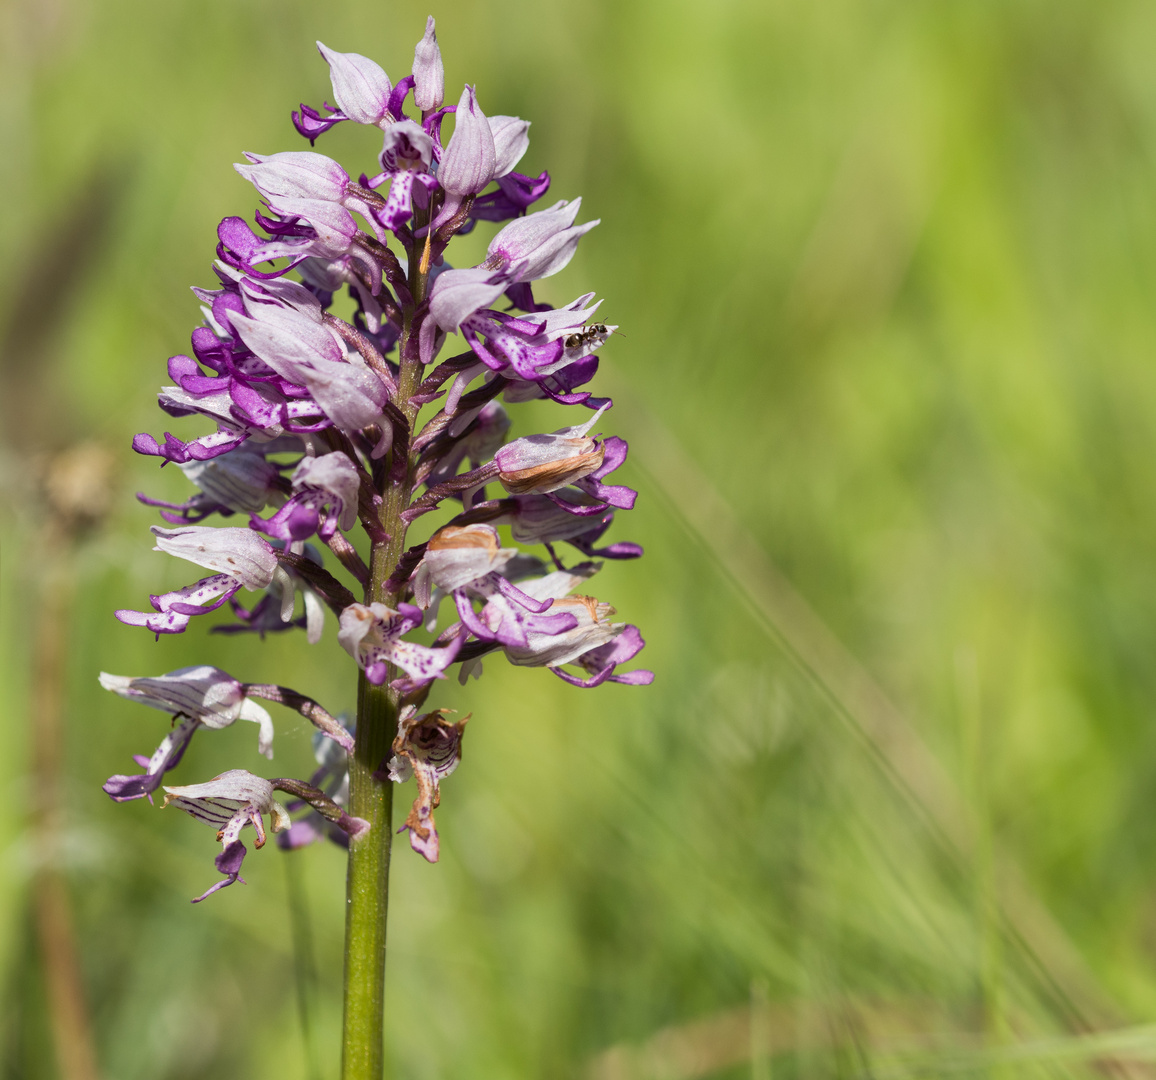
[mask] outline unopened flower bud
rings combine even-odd
[[[424,36],[417,44],[412,72],[415,81],[414,90],[414,104],[425,113],[440,109],[444,102],[444,68],[436,36],[434,19],[431,15],[427,20]]]

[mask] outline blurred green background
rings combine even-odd
[[[1156,662],[1156,6],[1144,1],[948,0],[454,2],[435,8],[450,98],[475,81],[482,109],[533,120],[525,172],[552,171],[552,198],[584,197],[584,215],[603,219],[567,270],[539,290],[556,303],[595,288],[622,332],[603,350],[603,383],[618,399],[609,428],[632,442],[624,479],[643,493],[613,534],[647,546],[642,562],[607,566],[595,590],[644,630],[655,686],[577,691],[542,672],[488,662],[485,679],[430,700],[472,712],[463,766],[443,787],[441,864],[394,848],[387,1047],[394,1077],[601,1080],[858,1076],[1150,1076],[1156,1060]],[[330,94],[313,40],[375,57],[395,79],[408,71],[426,7],[296,0],[4,0],[0,111],[3,559],[0,880],[0,1077],[89,1079],[56,1059],[53,1024],[91,1029],[100,1076],[120,1080],[337,1076],[344,861],[335,849],[250,852],[247,881],[194,908],[186,902],[214,880],[212,838],[193,820],[140,803],[112,805],[99,784],[159,741],[164,719],[97,690],[97,671],[142,675],[213,662],[249,681],[286,681],[336,710],[353,708],[354,675],[328,621],[326,641],[208,637],[205,626],[159,642],[114,622],[111,611],[191,580],[187,566],[148,549],[149,512],[131,494],[180,495],[184,479],[129,451],[133,433],[166,429],[154,394],[199,316],[189,284],[209,285],[217,220],[253,211],[254,192],[231,171],[242,150],[302,149],[288,110]],[[112,513],[75,546],[49,536],[42,480],[55,453],[80,443],[114,461]],[[266,770],[249,725],[195,740],[179,775],[190,783],[232,766]],[[45,933],[68,896],[88,1019],[54,992]],[[275,772],[307,775],[312,763],[308,725],[278,710]],[[338,128],[317,146],[355,171],[372,166],[374,136]],[[61,695],[61,762],[45,766],[36,736]],[[517,410],[516,434],[573,422],[560,408]]]

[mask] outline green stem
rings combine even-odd
[[[397,726],[399,695],[386,684],[379,686],[370,684],[362,671],[359,676],[357,728],[354,753],[350,758],[349,814],[368,821],[371,829],[350,843],[347,879],[344,1015],[342,1080],[381,1080],[383,1073],[383,1027],[388,881],[392,833],[392,784],[380,771],[389,754]],[[405,528],[400,516],[409,498],[409,482],[387,488],[381,514],[382,525],[391,539],[373,547],[366,600],[394,605],[397,599],[386,591],[386,583],[403,549]]]
[[[358,839],[351,840],[348,864],[342,1080],[380,1080],[383,1074],[383,1020],[388,880],[391,839],[392,784],[376,774],[387,754],[396,728],[397,705],[395,693],[372,685],[360,674],[356,749],[350,760],[349,813],[370,822],[370,829]]]
[[[342,1080],[381,1080],[384,1070],[383,1022],[389,870],[392,835],[392,783],[382,774],[397,728],[400,695],[388,686],[397,673],[392,667],[383,686],[370,685],[363,672],[359,675],[357,728],[354,751],[350,758],[349,814],[369,821],[370,829],[350,843],[347,882]],[[401,517],[412,495],[412,460],[403,481],[385,485],[378,521],[389,539],[373,545],[365,603],[380,602],[395,608],[399,598],[386,588],[404,550],[406,526]],[[422,365],[417,359],[405,359],[412,329],[413,309],[404,311],[404,324],[399,343],[400,366],[397,404],[412,427],[420,408],[409,401],[421,383]],[[428,269],[410,257],[410,286],[417,305],[424,299]]]

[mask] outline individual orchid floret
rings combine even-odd
[[[206,783],[176,787],[165,786],[165,806],[174,805],[196,819],[217,828],[217,838],[224,848],[215,861],[217,868],[224,876],[224,880],[217,882],[193,902],[200,902],[220,889],[240,880],[240,868],[247,851],[240,839],[243,829],[252,825],[256,832],[255,847],[262,848],[267,840],[262,815],[269,815],[272,831],[276,833],[289,828],[292,820],[285,808],[274,799],[274,787],[269,781],[243,770],[228,770]]]
[[[404,635],[420,626],[423,620],[421,609],[402,602],[396,610],[376,601],[372,605],[352,604],[340,614],[338,641],[365,672],[367,680],[379,686],[386,681],[390,665],[397,665],[416,685],[444,677],[444,671],[453,661],[460,646],[460,637],[444,648],[429,647],[403,640]]]
[[[431,311],[440,328],[448,332],[456,329],[469,314],[494,302],[512,285],[551,276],[565,267],[571,260],[583,235],[600,223],[598,219],[576,226],[572,225],[581,206],[581,198],[569,202],[561,201],[550,208],[512,221],[495,236],[488,248],[486,261],[478,268],[447,271],[438,277],[431,293]]]
[[[551,433],[520,438],[502,447],[495,455],[499,471],[499,480],[511,495],[545,494],[574,483],[598,470],[603,463],[604,444],[586,434],[604,412],[605,405],[584,424],[561,429]]]
[[[201,327],[193,332],[193,345],[197,360],[181,355],[169,358],[169,374],[177,385],[162,387],[158,400],[163,410],[174,417],[201,415],[216,421],[218,431],[185,444],[166,433],[164,446],[145,433],[134,438],[134,449],[143,454],[155,454],[178,463],[205,460],[230,452],[250,437],[262,444],[278,443],[286,430],[297,432],[312,430],[327,423],[302,426],[301,419],[320,416],[320,411],[310,399],[292,400],[301,396],[296,385],[284,379],[247,353],[235,337],[230,316],[243,314],[242,289],[261,290],[265,303],[285,303],[306,297],[316,305],[316,298],[303,286],[294,286],[294,291],[279,287],[276,295],[250,281],[229,265],[218,263],[216,269],[221,276],[238,275],[225,290],[193,290],[212,305],[204,311],[213,328]],[[218,376],[206,376],[199,364],[219,372]],[[271,452],[273,447],[266,445],[262,451]]]
[[[541,600],[524,593],[502,573],[520,554],[516,549],[501,547],[496,530],[490,525],[476,523],[463,526],[445,526],[432,536],[413,578],[414,596],[419,605],[429,608],[428,622],[432,624],[442,595],[452,595],[463,626],[480,640],[527,647],[530,633],[540,636],[560,633],[576,626],[573,616],[567,613],[543,614],[552,608],[552,599]],[[480,613],[475,612],[472,601],[482,600],[484,606]]]
[[[134,756],[134,760],[146,770],[144,774],[112,776],[104,785],[105,792],[116,801],[127,801],[149,795],[159,787],[165,773],[177,765],[193,735],[201,727],[219,729],[229,726],[239,719],[256,723],[259,727],[258,750],[268,758],[272,758],[273,723],[267,711],[247,696],[244,684],[220,669],[208,665],[181,669],[159,677],[134,678],[100,673],[102,687],[130,700],[173,714],[176,725],[151,757]]]
[[[416,46],[412,73],[414,81],[414,104],[426,115],[442,107],[444,100],[445,77],[442,59],[436,36],[434,18],[429,15],[423,37]]]
[[[154,525],[151,530],[158,540],[154,550],[162,550],[217,572],[185,588],[150,598],[155,614],[124,609],[116,611],[116,618],[123,623],[145,627],[157,634],[183,632],[192,616],[216,610],[243,587],[253,590],[265,589],[272,581],[279,564],[274,549],[250,529],[192,526],[168,531]]]
[[[537,600],[554,599],[553,610],[575,616],[572,629],[553,635],[531,634],[526,646],[505,646],[504,651],[508,661],[519,666],[546,666],[557,675],[573,685],[588,688],[607,680],[635,685],[646,685],[654,679],[652,672],[633,672],[618,677],[613,674],[615,666],[634,657],[644,644],[637,628],[623,623],[611,623],[614,608],[589,596],[569,595],[592,571],[587,565],[568,571],[557,571],[535,580],[520,582],[520,589]],[[577,679],[560,670],[561,665],[576,663],[593,672],[593,677],[586,680]],[[618,650],[608,648],[622,635],[627,639]]]
[[[412,849],[432,863],[439,860],[439,839],[432,812],[440,803],[440,781],[454,771],[460,762],[463,733],[469,716],[452,723],[445,716],[453,710],[441,709],[418,716],[414,715],[416,710],[411,706],[403,710],[398,719],[398,732],[392,747],[394,754],[389,764],[388,776],[393,782],[402,783],[413,777],[417,780],[418,793],[404,823],[398,831],[408,831]]]
[[[376,188],[387,178],[391,179],[390,191],[385,206],[378,216],[387,229],[397,230],[412,216],[411,199],[414,183],[420,183],[428,193],[435,191],[439,183],[429,172],[434,156],[433,138],[419,125],[410,120],[401,120],[386,131],[380,158],[383,174],[369,183]]]
[[[357,53],[341,53],[330,49],[318,40],[316,44],[319,52],[329,65],[332,88],[337,105],[344,117],[360,124],[384,126],[392,119],[389,112],[389,103],[393,88],[386,72],[375,62]]]
[[[251,525],[254,529],[285,541],[304,540],[316,533],[325,541],[330,540],[338,529],[348,532],[357,521],[360,480],[356,467],[344,452],[336,451],[316,458],[305,457],[297,467],[292,478],[293,495],[271,519],[263,520],[254,515]]]
[[[594,470],[569,482],[573,485],[549,490],[545,495],[560,511],[582,518],[590,518],[601,515],[605,525],[610,519],[605,516],[612,508],[633,509],[638,493],[628,486],[607,484],[603,482],[608,475],[618,469],[626,460],[629,445],[622,439],[612,436],[601,444],[602,459]],[[586,529],[565,530],[553,538],[562,539],[582,535],[595,525],[592,521]],[[526,514],[545,511],[538,503],[527,502],[518,506],[519,512]],[[606,529],[602,528],[597,535],[587,538],[591,541],[597,540]],[[517,537],[532,543],[527,532]],[[551,537],[543,535],[541,539],[548,542]],[[536,491],[541,493],[543,489],[539,486]],[[504,446],[499,454],[508,449]]]
[[[217,328],[200,327],[192,336],[197,361],[183,355],[170,358],[169,373],[177,385],[162,387],[158,400],[162,409],[174,417],[201,415],[216,421],[218,432],[183,444],[166,433],[166,444],[160,448],[150,436],[140,434],[133,443],[139,453],[156,454],[178,463],[205,460],[226,454],[250,438],[261,445],[262,454],[288,448],[282,437],[288,429],[298,433],[326,426],[326,422],[302,425],[302,418],[313,419],[322,415],[314,402],[302,396],[296,384],[282,378],[248,353],[234,333],[228,313],[242,314],[242,300],[238,289],[212,291],[198,290],[199,296],[212,298],[218,315],[207,314]],[[204,376],[197,362],[218,371],[218,377]],[[233,271],[219,263],[219,271]],[[302,449],[299,441],[294,449]]]

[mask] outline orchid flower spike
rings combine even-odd
[[[247,828],[260,848],[271,831],[287,853],[324,838],[348,850],[351,882],[382,860],[389,837],[382,783],[415,781],[416,796],[401,828],[416,853],[436,863],[443,839],[434,821],[443,782],[460,765],[465,721],[428,702],[452,672],[464,683],[492,656],[524,669],[543,668],[575,688],[648,684],[654,674],[633,666],[645,645],[641,631],[591,592],[603,559],[635,560],[643,550],[617,532],[638,493],[614,479],[627,464],[627,441],[601,429],[613,403],[590,388],[617,331],[589,283],[578,284],[556,305],[533,293],[539,281],[565,272],[598,219],[582,220],[581,197],[547,201],[550,173],[520,173],[530,153],[529,121],[507,113],[495,94],[467,83],[447,104],[445,67],[433,17],[427,19],[409,71],[396,81],[371,57],[317,43],[332,89],[331,101],[293,110],[293,125],[309,143],[246,154],[234,167],[259,203],[252,216],[221,219],[207,252],[209,280],[193,287],[202,315],[183,351],[169,356],[157,401],[164,415],[193,429],[136,434],[132,449],[175,466],[191,486],[185,498],[137,496],[167,523],[152,528],[156,550],[196,565],[203,577],[149,597],[149,610],[117,609],[116,619],[158,635],[184,633],[200,615],[214,634],[248,633],[275,640],[302,629],[308,643],[333,648],[361,713],[348,721],[309,695],[281,684],[248,682],[207,663],[141,677],[101,673],[101,687],[171,717],[134,759],[137,772],[109,777],[103,790],[118,803],[155,795],[216,830],[218,877],[195,903],[241,880]],[[317,729],[319,765],[310,778],[262,778],[236,767],[204,783],[171,785],[197,732],[253,723],[260,755],[273,756],[271,702]],[[313,148],[318,138],[341,123],[372,129],[358,160],[339,161]],[[385,894],[378,887],[350,889],[350,917],[383,925]],[[524,428],[517,405],[566,412],[544,432]],[[483,229],[484,259],[459,254],[458,236]],[[437,514],[430,529],[410,530],[419,517]]]

